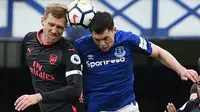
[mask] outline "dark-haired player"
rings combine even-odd
[[[170,53],[158,46],[141,37],[136,35],[131,32],[121,30],[117,30],[114,25],[113,18],[111,14],[107,12],[97,12],[89,25],[89,29],[92,34],[83,37],[75,41],[74,45],[80,53],[83,65],[83,83],[84,81],[83,91],[84,99],[87,104],[88,112],[101,112],[99,111],[108,112],[112,111],[121,112],[139,112],[138,106],[135,97],[133,86],[134,81],[133,60],[133,52],[142,52],[148,56],[155,57],[168,67],[174,70],[180,76],[182,80],[187,80],[189,79],[195,82],[198,80],[198,76],[197,72],[193,70],[187,69],[180,64]]]

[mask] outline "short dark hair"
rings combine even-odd
[[[194,93],[197,93],[197,84],[193,84],[191,88],[190,89],[190,95]]]
[[[89,25],[89,29],[92,34],[93,30],[94,32],[99,34],[103,33],[107,28],[109,31],[113,30],[114,24],[113,18],[111,14],[108,12],[103,11],[105,12],[103,12],[97,11],[90,24]]]

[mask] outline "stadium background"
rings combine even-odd
[[[197,66],[197,61],[200,55],[199,49],[200,37],[200,0],[122,0],[92,0],[97,10],[105,10],[110,12],[113,14],[117,28],[131,31],[150,40],[164,48],[173,54],[182,64],[188,68],[192,68],[198,71]],[[24,66],[21,46],[21,41],[27,32],[37,30],[41,28],[40,19],[44,11],[44,6],[49,3],[55,2],[68,4],[73,0],[1,0],[0,3],[0,108],[0,112],[15,112],[13,104],[17,97],[23,94],[29,94],[33,92],[30,76],[28,69],[23,67]],[[136,54],[135,57],[135,66],[134,70],[136,71],[135,75],[136,79],[135,84],[136,98],[139,103],[141,112],[163,112],[166,108],[167,102],[173,102],[176,107],[180,107],[189,97],[189,90],[192,83],[189,81],[185,82],[181,81],[178,75],[173,71],[167,68],[155,59],[149,58],[142,55]],[[69,26],[64,35],[67,38],[73,40],[83,35],[88,34],[88,30],[77,30],[73,29]],[[38,105],[27,108],[26,112],[38,112]]]

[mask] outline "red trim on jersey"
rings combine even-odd
[[[41,39],[40,35],[43,31],[43,29],[40,29],[37,33],[37,38],[40,44],[42,44],[46,46],[46,45],[50,45],[54,43],[43,43]]]
[[[74,112],[77,112],[76,106],[75,108],[72,104],[72,108]]]

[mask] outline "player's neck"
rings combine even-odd
[[[44,44],[47,43],[49,43],[47,37],[46,39],[43,32],[40,33],[41,40]]]

